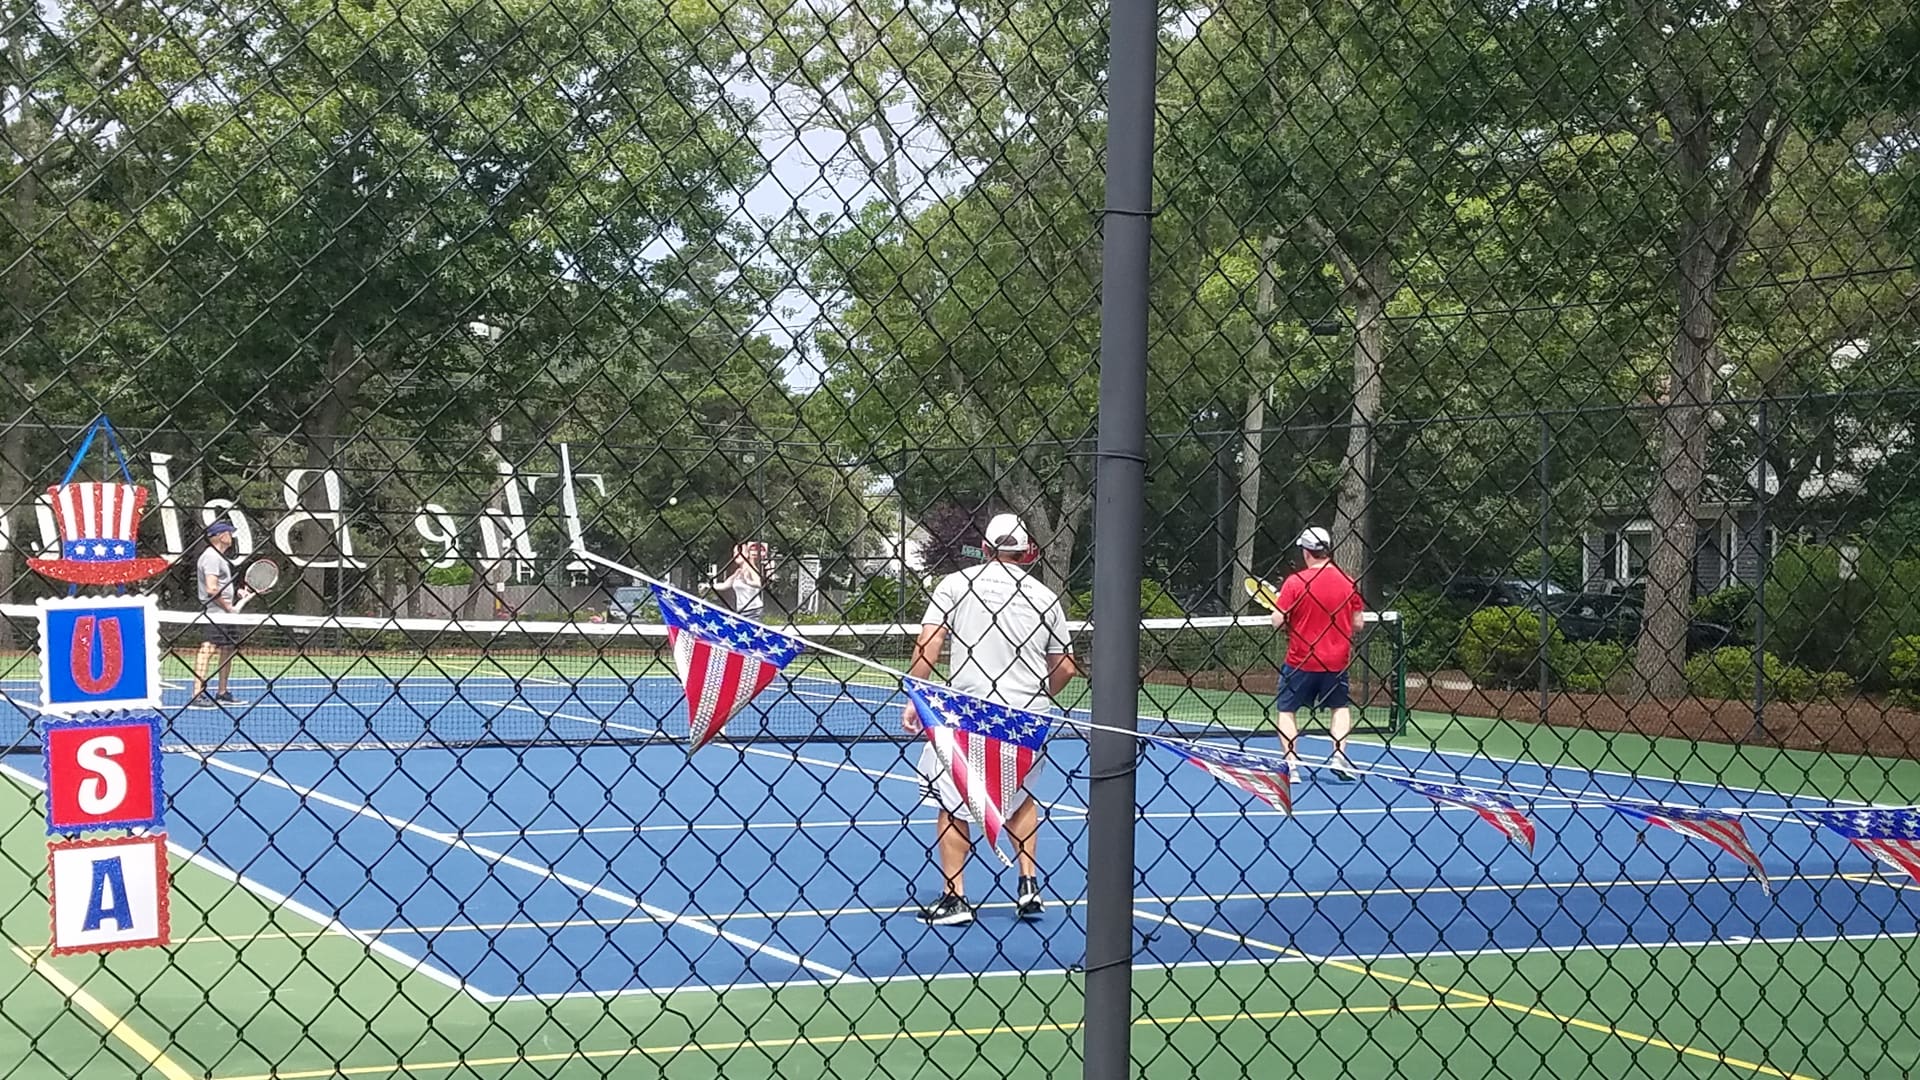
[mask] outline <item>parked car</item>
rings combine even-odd
[[[609,602],[609,621],[633,621],[657,614],[652,589],[646,586],[626,586],[616,588],[611,595]]]
[[[1644,612],[1638,599],[1629,595],[1614,593],[1579,593],[1558,597],[1548,603],[1547,607],[1562,635],[1569,640],[1609,641],[1628,645],[1638,637]],[[1687,650],[1692,653],[1740,643],[1739,634],[1731,627],[1695,618],[1690,620],[1687,635]]]
[[[1514,577],[1495,578],[1483,577],[1462,577],[1449,580],[1443,588],[1443,595],[1449,600],[1464,604],[1475,609],[1486,607],[1539,607],[1539,598],[1544,595],[1549,601],[1570,595],[1565,588],[1549,580],[1543,584],[1540,580]]]

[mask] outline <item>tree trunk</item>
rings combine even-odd
[[[1697,500],[1705,476],[1710,359],[1717,333],[1717,313],[1713,310],[1717,258],[1704,231],[1691,229],[1680,262],[1678,327],[1669,358],[1668,383],[1657,417],[1660,439],[1658,476],[1650,507],[1652,532],[1641,632],[1636,644],[1635,671],[1641,692],[1656,698],[1677,698],[1687,694],[1684,673],[1685,643],[1690,620]]]
[[[350,331],[338,327],[329,345],[326,369],[328,382],[317,405],[309,412],[302,426],[304,453],[303,465],[308,471],[298,493],[300,507],[319,514],[329,510],[322,470],[339,468],[342,435],[366,371]],[[289,534],[298,555],[339,559],[342,553],[336,550],[334,533],[311,521]],[[306,615],[320,615],[326,610],[325,569],[306,567],[295,589],[296,612]]]
[[[1271,262],[1278,250],[1279,238],[1270,236],[1261,239],[1255,302],[1255,339],[1250,360],[1251,383],[1243,416],[1233,566],[1227,586],[1234,610],[1247,611],[1254,602],[1239,585],[1244,578],[1257,575],[1254,564],[1258,520],[1266,394],[1271,383],[1270,358],[1275,286]]]
[[[1090,504],[1085,472],[1073,458],[1063,459],[1059,479],[1060,493],[1050,499],[1045,485],[1024,459],[1016,459],[1001,482],[999,493],[1011,512],[1019,515],[1040,551],[1035,568],[1041,580],[1064,596],[1070,588],[1074,554],[1084,516]]]
[[[1253,602],[1240,585],[1244,577],[1257,576],[1254,566],[1254,553],[1258,522],[1262,447],[1265,418],[1265,387],[1257,376],[1248,391],[1240,442],[1240,461],[1236,499],[1237,513],[1234,534],[1233,560],[1227,586],[1233,610],[1246,611]]]
[[[1369,570],[1370,537],[1376,431],[1382,401],[1386,322],[1384,309],[1395,288],[1390,281],[1389,257],[1383,252],[1361,266],[1349,289],[1353,297],[1356,338],[1353,351],[1350,416],[1335,519],[1333,524],[1334,560],[1364,588]]]

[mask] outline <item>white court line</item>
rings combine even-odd
[[[1234,967],[1266,967],[1339,961],[1368,964],[1385,961],[1415,961],[1427,959],[1470,959],[1486,956],[1509,958],[1544,953],[1565,955],[1635,951],[1651,952],[1677,948],[1696,951],[1707,948],[1737,949],[1754,946],[1892,941],[1920,939],[1920,932],[1879,932],[1867,934],[1807,935],[1752,937],[1742,935],[1685,941],[1589,943],[1467,950],[1430,950],[1418,952],[1336,953],[1310,957],[1302,955],[1131,964],[1136,972],[1166,972],[1190,969],[1218,969]],[[670,997],[683,993],[820,988],[824,983],[811,980],[789,980],[777,982],[630,988],[618,990],[508,995],[497,999],[498,1003],[545,1002],[587,999],[608,999],[632,996]],[[845,982],[872,985],[960,980],[1019,979],[1083,975],[1081,968],[1039,968],[862,977],[850,976]],[[1136,917],[1165,925],[1169,918],[1136,911]]]
[[[348,927],[336,919],[236,871],[209,856],[169,839],[167,846],[175,856],[221,879],[237,885],[252,893],[272,909],[283,909],[320,927],[322,931],[350,939],[407,970],[416,972],[436,982],[479,999],[486,996],[456,976],[433,965],[424,958],[416,957],[378,940],[375,935]],[[0,770],[22,785],[43,793],[47,790],[44,782],[9,765],[0,762]]]
[[[864,767],[850,762],[807,757],[798,753],[740,744],[724,740],[718,740],[710,746],[725,746],[744,754],[764,756],[837,770],[850,771],[878,779],[889,779],[924,786],[924,779],[918,775]],[[655,729],[643,729],[605,719],[584,717],[557,710],[540,709],[529,705],[490,701],[474,703],[491,707],[521,711],[551,719],[564,719],[578,723],[616,728],[636,732],[650,732],[656,735],[665,734]],[[1042,799],[1040,804],[1050,810],[1085,815],[1085,808]]]
[[[847,973],[763,942],[730,932],[702,918],[669,911],[634,897],[561,873],[552,868],[464,841],[455,835],[426,828],[414,822],[393,817],[370,806],[341,799],[316,789],[189,750],[185,752],[208,766],[244,776],[342,810],[383,823],[398,830],[417,835],[496,863],[562,884],[575,891],[639,910],[663,921],[727,941],[751,955],[764,954],[834,979],[847,978]]]
[[[1750,876],[1742,874],[1681,878],[1625,878],[1606,880],[1494,882],[1471,884],[1432,883],[1426,886],[1399,886],[1385,884],[1369,888],[1339,888],[1219,894],[1191,894],[1168,897],[1137,895],[1134,902],[1166,906],[1196,904],[1213,906],[1233,902],[1315,901],[1329,899],[1415,898],[1436,894],[1467,896],[1484,893],[1511,893],[1676,887],[1687,888],[1716,885],[1742,888],[1754,882]],[[498,923],[460,923],[426,927],[398,926],[364,931],[386,935],[428,935],[451,933],[617,926],[627,923],[658,923],[650,917],[614,920],[589,918],[559,920],[526,920]],[[693,916],[718,923],[812,918],[825,919],[853,916],[888,917],[919,910],[917,903],[888,906],[852,906],[816,909],[800,908],[775,911],[701,912]],[[1895,881],[1854,873],[1838,873],[1774,877],[1775,882],[1798,881],[1814,885],[1839,881],[1902,887]],[[976,911],[1013,910],[1017,905],[1012,900],[976,903]],[[1068,910],[1086,905],[1085,898],[1052,899],[1049,903]]]
[[[682,823],[654,825],[592,826],[462,831],[460,835],[473,838],[491,838],[649,833],[656,832],[835,829],[932,826],[934,819],[868,819],[864,820],[823,820],[805,821]],[[1169,811],[1138,814],[1138,818],[1144,820],[1283,818],[1404,814],[1417,815],[1440,813],[1477,813],[1464,807],[1434,804],[1340,808],[1341,807],[1297,809],[1289,813],[1276,810]],[[1531,805],[1533,810],[1591,809],[1561,803]]]

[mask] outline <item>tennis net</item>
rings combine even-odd
[[[662,624],[339,617],[162,611],[165,740],[170,747],[199,749],[670,742],[686,737],[686,708]],[[919,627],[893,624],[805,624],[779,628],[862,661],[809,648],[728,724],[723,740],[787,742],[904,739],[899,724],[904,697],[887,670],[906,671]],[[1140,665],[1142,729],[1189,734],[1227,734],[1265,728],[1286,639],[1260,616],[1143,620]],[[1370,613],[1355,651],[1352,686],[1360,731],[1394,734],[1405,719],[1405,653],[1396,613]],[[34,752],[39,746],[39,663],[30,646],[0,658],[0,752]],[[188,709],[194,653],[215,629],[240,644],[230,683],[235,703]],[[17,642],[38,642],[36,609],[24,604],[1,607]],[[1080,677],[1057,702],[1068,715],[1090,719],[1088,684]],[[1074,654],[1084,675],[1092,651],[1093,624],[1070,623]],[[1079,729],[1061,723],[1056,732],[1069,736]]]

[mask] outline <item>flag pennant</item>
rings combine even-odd
[[[1714,844],[1746,864],[1765,890],[1771,894],[1770,881],[1760,858],[1749,842],[1742,824],[1736,815],[1713,809],[1672,806],[1654,803],[1607,803],[1609,808],[1629,818]]]
[[[1015,708],[909,677],[902,683],[920,718],[940,764],[949,773],[976,820],[982,823],[988,842],[1003,863],[1012,864],[997,846],[1009,801],[1019,793],[1039,756],[1053,719],[1042,714]]]
[[[1513,841],[1531,850],[1535,841],[1535,826],[1529,817],[1512,803],[1490,791],[1459,785],[1440,784],[1411,780],[1393,779],[1395,783],[1436,802],[1470,809]]]
[[[1286,814],[1291,815],[1292,807],[1290,790],[1291,776],[1286,764],[1279,757],[1210,745],[1146,736],[1144,740],[1181,757],[1221,781],[1251,794]]]
[[[1900,870],[1920,882],[1920,812],[1912,807],[1896,810],[1880,810],[1866,809],[1835,812],[1813,812],[1813,816],[1823,825],[1847,839],[1867,854]]]
[[[675,668],[688,700],[690,753],[715,738],[737,712],[770,684],[776,675],[805,648],[801,641],[681,593],[655,585],[652,589],[666,625]]]

